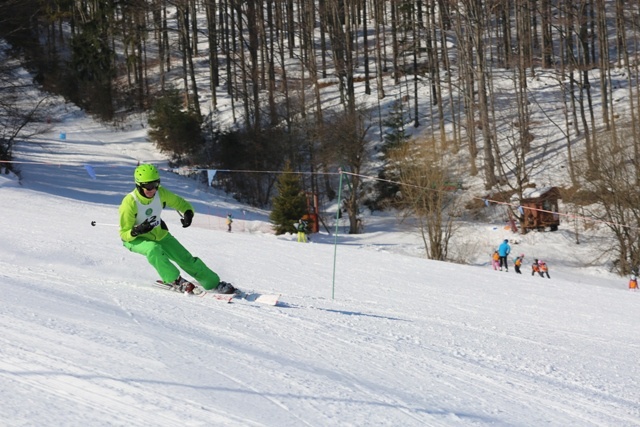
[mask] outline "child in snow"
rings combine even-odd
[[[160,185],[160,176],[156,167],[150,164],[140,164],[134,172],[135,189],[124,197],[119,208],[119,231],[124,247],[133,252],[143,255],[156,270],[163,282],[182,292],[193,293],[195,285],[181,277],[179,267],[197,280],[201,286],[207,290],[215,289],[219,293],[231,294],[236,290],[231,284],[221,281],[218,275],[206,266],[200,258],[192,256],[169,231],[167,225],[161,218],[162,209],[167,206],[182,212],[181,224],[185,228],[191,225],[194,214],[193,206],[184,199]]]
[[[521,272],[520,268],[522,264],[524,258],[524,254],[521,254],[521,255],[515,258],[514,261],[514,265],[515,271],[517,274],[521,274]]]
[[[492,265],[494,270],[498,270],[499,266],[499,262],[500,258],[498,251],[497,250],[493,252],[492,259]]]
[[[535,275],[535,273],[537,273],[542,277],[543,277],[541,271],[540,272],[540,267],[538,263],[538,259],[534,259],[534,261],[531,267],[532,267],[532,271],[531,276]]]
[[[296,227],[297,233],[297,240],[298,242],[307,243],[307,239],[306,235],[307,231],[307,223],[305,220],[301,219],[299,222],[294,224],[295,229]]]
[[[233,221],[232,214],[230,213],[228,213],[226,218],[226,222],[228,229],[227,231],[230,232],[232,231],[232,225]]]
[[[630,278],[629,285],[628,283],[629,290],[636,291],[638,290],[638,287],[637,278],[635,274],[632,274]]]
[[[539,273],[541,277],[544,277],[545,273],[548,279],[549,278],[550,278],[548,270],[548,267],[545,261],[540,260],[538,261],[539,269]]]

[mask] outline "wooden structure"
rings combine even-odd
[[[522,227],[525,232],[529,230],[534,229],[542,231],[547,227],[552,231],[556,231],[560,223],[558,212],[558,201],[560,198],[560,192],[557,187],[552,187],[541,190],[537,190],[525,195],[529,196],[520,200],[521,212],[523,216]]]
[[[308,222],[308,233],[319,233],[318,197],[316,193],[312,193],[306,192],[307,208],[307,213],[301,218]]]

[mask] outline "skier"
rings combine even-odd
[[[539,259],[538,263],[540,271],[539,272],[539,273],[542,278],[546,273],[547,278],[550,278],[547,265],[544,261],[540,260]]]
[[[500,271],[503,271],[502,270],[503,265],[508,273],[508,263],[507,258],[510,252],[510,246],[508,243],[508,239],[505,239],[498,248],[499,258]]]
[[[233,221],[232,214],[230,213],[228,213],[226,219],[226,223],[228,227],[228,232],[231,232],[232,230],[232,225]]]
[[[499,266],[499,263],[500,257],[497,250],[493,252],[492,259],[492,265],[494,270],[497,270]]]
[[[629,285],[628,283],[629,290],[636,291],[638,290],[638,286],[637,277],[635,273],[632,273],[631,278],[630,276]]]
[[[532,271],[531,276],[535,275],[535,273],[537,273],[542,277],[544,277],[541,271],[538,259],[534,259],[534,261],[532,265]]]
[[[542,261],[543,260],[538,261],[538,258],[537,258],[533,260],[533,264],[531,264],[531,274],[532,276],[537,273],[542,277],[546,274],[549,279],[552,279],[549,275],[549,267],[548,267],[546,262]]]
[[[297,231],[297,240],[298,242],[307,243],[307,235],[306,237],[307,229],[307,223],[305,220],[301,219],[296,223],[294,225]]]
[[[517,274],[521,274],[521,272],[520,268],[522,264],[524,258],[524,254],[522,254],[520,255],[514,259],[514,265],[515,271]]]
[[[206,266],[202,260],[190,254],[169,231],[167,225],[161,218],[161,211],[166,205],[182,213],[181,223],[185,228],[191,225],[194,214],[193,206],[184,199],[160,185],[160,174],[156,167],[150,164],[140,164],[134,172],[135,189],[124,197],[119,208],[120,224],[120,234],[124,247],[135,253],[145,256],[150,264],[155,268],[163,282],[171,285],[180,292],[193,293],[194,285],[183,278],[174,263],[197,280],[202,287],[207,290],[215,289],[219,293],[231,294],[236,290],[231,284],[221,281],[218,275]]]

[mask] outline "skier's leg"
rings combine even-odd
[[[139,238],[133,241],[124,243],[123,245],[132,252],[140,254],[146,257],[148,261],[156,270],[164,283],[172,283],[179,277],[180,273],[176,266],[171,262],[169,257],[158,242]]]
[[[220,281],[219,276],[208,267],[205,264],[200,258],[194,256],[173,236],[169,233],[161,242],[163,248],[169,258],[177,263],[180,268],[197,280],[202,287],[207,290],[213,289],[217,287]]]

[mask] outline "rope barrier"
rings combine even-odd
[[[609,221],[602,220],[575,214],[564,213],[530,207],[526,207],[525,209],[540,212],[554,214],[552,215],[564,216],[573,219],[582,219],[583,221],[587,221],[625,228],[631,229],[640,230],[640,227],[636,227]],[[451,192],[448,190],[441,190],[428,188],[415,185],[398,182],[380,178],[348,172],[342,172],[347,175],[357,176],[361,178],[397,184],[403,186],[408,186],[429,191],[440,192]],[[503,205],[515,208],[517,211],[520,206],[512,203],[504,202],[491,199],[488,199],[472,196],[472,199],[481,201],[485,203],[489,202],[500,205]]]
[[[274,170],[258,170],[242,169],[238,170],[228,169],[213,169],[185,167],[177,168],[159,168],[162,170],[171,172],[182,171],[200,172],[214,170],[217,172],[238,173],[261,173],[311,175],[327,175],[332,176],[344,174],[368,180],[378,181],[421,189],[429,191],[447,193],[452,190],[442,190],[418,186],[418,185],[404,183],[382,178],[345,171],[331,172],[278,171]],[[539,212],[566,217],[570,219],[575,219],[635,230],[640,230],[640,227],[637,227],[575,214],[557,212],[538,208],[528,207],[525,209]],[[75,163],[38,162],[34,161],[14,161],[0,160],[0,164],[5,163],[28,164],[55,166],[80,166],[84,167],[86,163],[79,164]],[[489,203],[511,207],[517,210],[521,207],[515,204],[491,199],[472,196],[472,199],[482,201],[485,205]],[[112,164],[107,167],[120,166],[131,167],[133,164]],[[146,162],[136,162],[135,165]],[[155,161],[149,161],[150,164]]]

